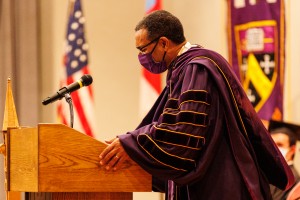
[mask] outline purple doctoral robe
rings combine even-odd
[[[283,189],[290,187],[294,181],[292,173],[249,101],[242,87],[225,59],[220,55],[213,51],[198,47],[193,47],[176,58],[168,72],[167,79],[167,85],[152,108],[143,120],[136,130],[118,136],[125,150],[133,160],[153,176],[153,188],[166,191],[166,199],[180,199],[189,200],[207,199],[211,200],[218,199],[255,199],[264,200],[271,199],[269,184],[273,184],[277,187]],[[165,186],[164,190],[159,186]]]

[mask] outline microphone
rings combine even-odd
[[[63,87],[60,89],[53,95],[49,97],[48,97],[41,102],[43,103],[41,104],[46,105],[53,102],[57,100],[59,100],[64,97],[66,93],[70,93],[74,91],[79,89],[84,86],[88,86],[93,82],[93,78],[90,75],[86,74],[82,76],[78,81],[74,82],[67,86]]]

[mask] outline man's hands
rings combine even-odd
[[[124,161],[129,159],[130,160],[129,156],[127,154],[121,144],[119,138],[115,138],[111,140],[106,142],[108,145],[103,151],[100,155],[100,165],[105,166],[105,169],[108,170],[113,169],[114,171],[118,169]]]

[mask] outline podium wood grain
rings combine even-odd
[[[10,190],[15,191],[40,192],[136,192],[142,192],[151,191],[151,176],[142,169],[135,162],[125,163],[118,171],[106,171],[103,167],[99,165],[99,154],[106,146],[105,144],[66,126],[59,124],[39,124],[37,128],[23,128],[9,129],[10,168]]]

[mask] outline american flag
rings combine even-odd
[[[78,80],[85,74],[90,74],[88,66],[88,45],[85,38],[84,33],[84,27],[85,19],[82,11],[81,4],[80,0],[71,0],[69,3],[69,11],[67,29],[66,39],[65,44],[65,51],[63,61],[63,65],[60,72],[61,77],[60,80],[60,87],[68,85]],[[95,126],[94,107],[93,94],[92,87],[90,86],[76,91],[71,93],[74,109],[74,124],[73,128],[90,136],[95,136]],[[70,111],[69,106],[67,102],[62,100],[58,104],[57,110],[58,118],[59,122],[70,126]]]
[[[140,117],[142,117],[148,112],[155,101],[159,95],[162,89],[161,79],[161,75],[159,74],[153,74],[148,71],[144,68],[142,67],[142,74],[140,82],[140,103],[139,107]],[[146,0],[146,14],[147,14],[155,10],[157,10],[161,9],[161,0]]]

